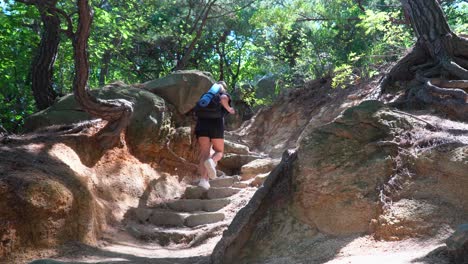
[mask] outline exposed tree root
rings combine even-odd
[[[421,75],[428,78],[440,75],[441,67],[442,69],[441,64],[438,64],[433,67],[424,71],[423,70]]]
[[[464,59],[459,57],[455,57],[454,60],[457,64],[466,69],[468,68],[468,59]]]
[[[448,71],[448,72],[461,79],[463,79],[468,80],[468,70],[465,69],[456,63],[452,60],[448,61],[443,61],[442,63],[442,67]]]
[[[428,80],[424,85],[414,88],[413,87],[414,91],[409,92],[409,100],[411,101],[415,100],[434,107],[438,110],[451,116],[459,120],[465,121],[468,120],[468,94],[464,91],[460,89],[455,89],[441,88],[432,84]]]
[[[106,126],[97,133],[96,136],[102,147],[106,149],[115,146],[119,142],[121,133],[125,130],[129,122],[133,112],[133,108],[130,104],[129,106],[127,101],[122,102],[120,106],[116,108],[112,108],[113,111],[119,112],[122,114],[119,119],[109,121]]]
[[[432,84],[440,87],[449,88],[453,88],[457,89],[468,90],[468,80],[454,80],[450,81],[446,80],[442,80],[438,78],[434,79],[432,79],[430,80]]]
[[[422,48],[425,46],[418,42],[414,49],[396,64],[381,83],[382,91],[385,91],[386,87],[398,80],[406,80],[413,79],[421,84],[407,88],[406,104],[413,102],[433,107],[439,111],[459,120],[468,121],[468,71],[467,69],[468,61],[461,55],[450,52],[437,52],[437,54],[429,54]],[[463,46],[467,48],[468,53],[468,40],[461,38],[456,37],[444,39],[444,41],[455,41],[446,45],[447,48],[453,46],[458,47]],[[435,49],[435,44],[440,45],[442,41],[432,44],[427,44],[426,47],[431,47]],[[421,56],[432,58],[428,61],[421,58]],[[441,46],[437,49],[445,49]],[[413,77],[408,78],[409,75]]]
[[[423,50],[417,45],[397,63],[383,79],[380,84],[381,90],[383,94],[389,86],[398,80],[404,80],[408,81],[414,78],[414,72],[420,68],[430,67],[436,64],[432,61],[427,61],[427,56]]]
[[[10,135],[6,134],[2,136],[0,134],[0,143],[26,143],[31,142],[37,140],[42,140],[62,138],[66,138],[71,136],[75,136],[79,134],[85,130],[98,124],[103,121],[99,119],[72,124],[66,125],[54,125],[43,128],[33,133],[22,135]]]
[[[81,132],[86,129],[94,126],[103,121],[100,120],[102,119],[96,119],[94,120],[86,121],[78,123],[68,125],[64,125],[52,126],[41,129],[37,132],[48,133],[54,133],[57,135],[65,135],[76,134]]]

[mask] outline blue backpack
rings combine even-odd
[[[221,104],[221,95],[220,91],[221,85],[217,84],[214,84],[209,91],[201,96],[194,109],[195,113],[198,118],[205,118],[209,119],[222,118],[228,113]],[[229,104],[230,102],[232,100],[229,100]]]
[[[219,94],[221,87],[221,85],[214,83],[207,93],[203,94],[197,103],[198,106],[203,107],[207,107],[212,100],[215,96],[215,95]]]

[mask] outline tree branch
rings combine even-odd
[[[213,5],[215,4],[217,0],[213,0],[212,2],[208,2],[208,3],[205,9],[205,13],[203,15],[201,23],[196,32],[196,34],[194,38],[186,49],[182,57],[177,63],[176,68],[175,66],[174,70],[180,70],[185,68],[187,63],[191,56],[191,54],[202,34],[203,29],[206,24],[208,16],[211,10]]]
[[[239,7],[238,9],[232,10],[217,16],[211,16],[207,18],[209,19],[213,19],[222,17],[226,16],[230,14],[236,13],[246,8],[256,2],[256,0],[251,0],[253,1],[249,2],[243,6]]]
[[[361,10],[365,12],[365,9],[362,4],[362,0],[356,0],[358,6]]]
[[[67,23],[67,28],[66,30],[62,30],[63,33],[70,38],[73,38],[74,36],[73,27],[73,23],[71,17],[66,12],[61,9],[55,7],[51,7],[51,10],[58,13],[58,14],[62,15]]]
[[[340,20],[353,21],[361,21],[361,19],[357,17],[348,18],[344,19],[336,18],[314,18],[308,17],[304,15],[299,15],[304,18],[300,19],[295,20],[298,22],[315,21],[336,21]]]

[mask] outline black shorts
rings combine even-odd
[[[198,118],[197,123],[195,129],[195,133],[197,137],[208,137],[212,139],[220,138],[220,139],[224,138],[224,118],[207,119],[203,118]]]

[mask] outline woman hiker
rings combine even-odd
[[[228,113],[235,114],[235,110],[230,105],[230,96],[226,93],[227,87],[225,81],[219,81],[212,86],[209,92],[203,95],[195,109],[197,120],[195,131],[200,150],[199,157],[199,164],[198,168],[201,178],[198,185],[206,190],[210,188],[209,179],[214,179],[216,176],[216,166],[219,160],[223,157],[224,147],[224,118]],[[210,156],[211,148],[214,150],[214,154]],[[201,103],[205,107],[200,107]],[[205,100],[204,103],[200,101]],[[205,98],[204,96],[209,96]]]

